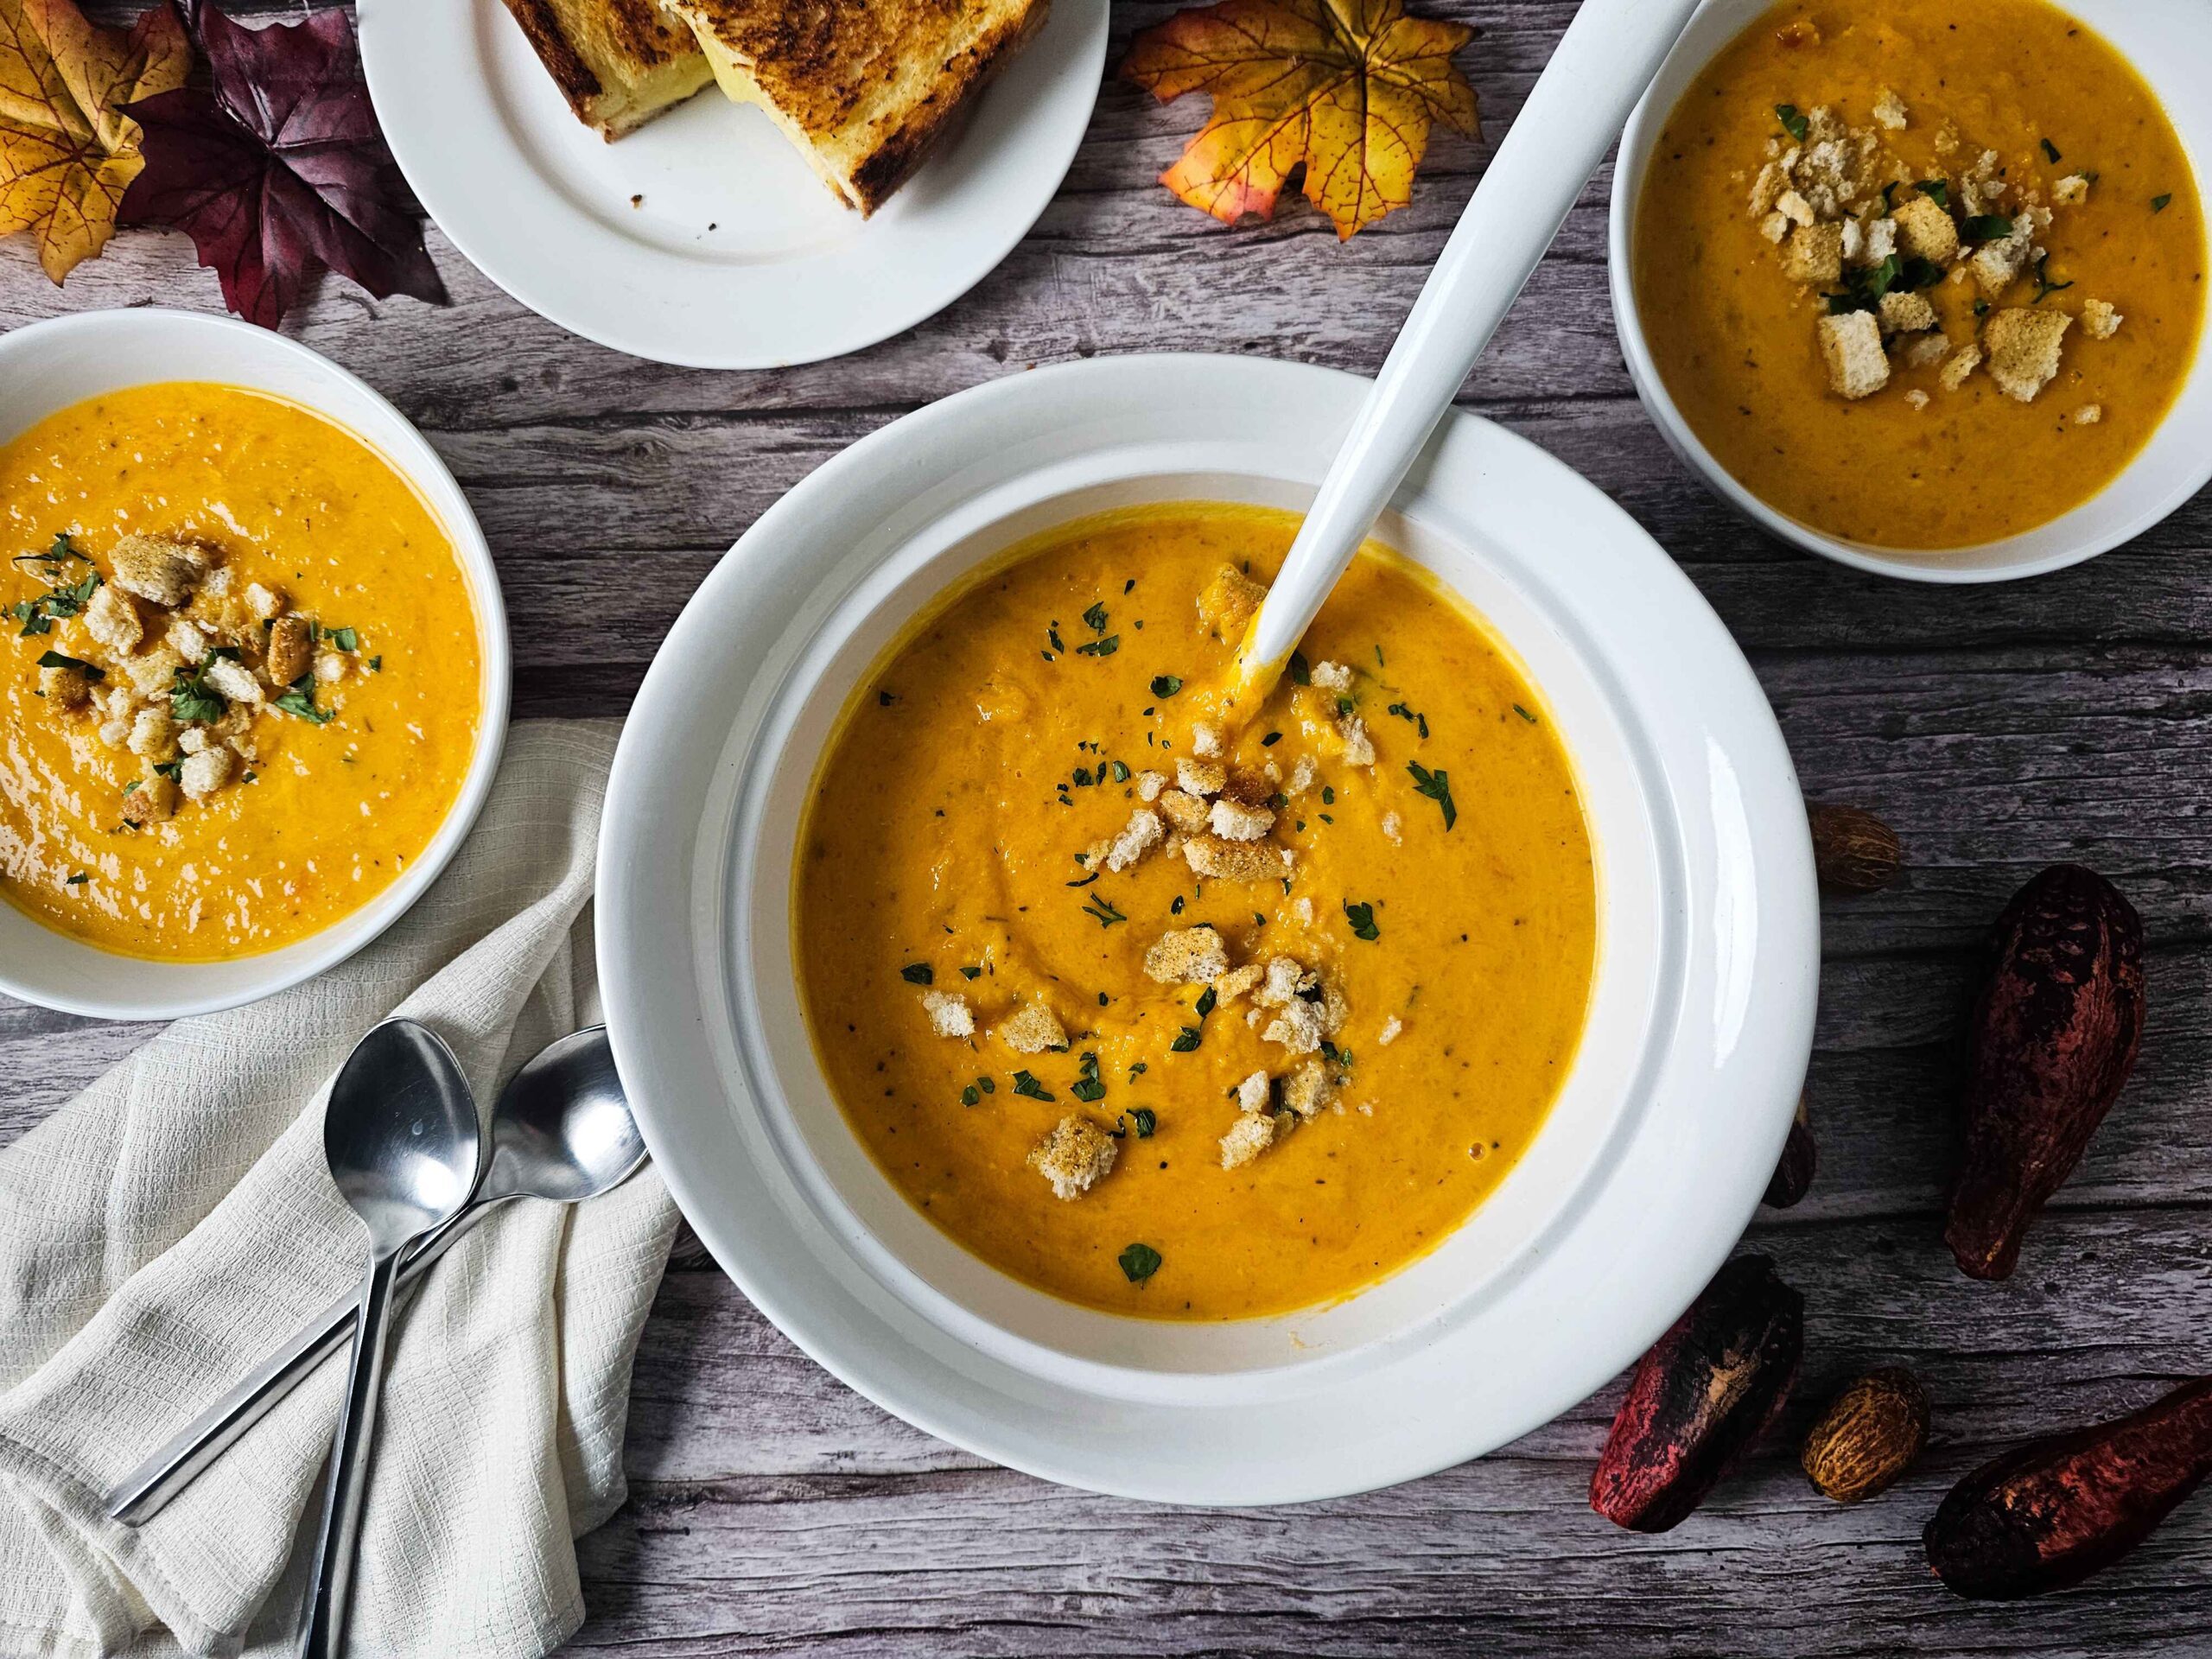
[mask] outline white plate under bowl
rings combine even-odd
[[[1723,499],[1777,537],[1859,569],[1933,583],[1977,583],[2032,576],[2076,564],[2141,536],[2181,507],[2212,480],[2212,351],[2198,349],[2193,369],[2167,417],[2129,467],[2101,493],[2050,523],[1999,541],[1966,548],[1922,551],[1892,549],[1839,538],[1780,512],[1739,484],[1701,442],[1670,396],[1651,356],[1635,289],[1634,256],[1641,189],[1660,135],[1682,94],[1715,57],[1760,15],[1772,9],[1775,0],[1706,0],[1628,124],[1617,161],[1610,222],[1610,281],[1618,333],[1631,378],[1647,411],[1675,451]],[[2202,94],[2212,79],[2212,6],[2204,0],[2063,0],[2062,9],[2100,33],[2126,58],[2158,95],[2203,187],[2203,157],[2212,154],[2212,101]]]
[[[1592,821],[1601,893],[1599,968],[1590,1025],[1561,1099],[1531,1149],[1490,1201],[1430,1255],[1343,1303],[1283,1318],[1202,1324],[1133,1319],[1075,1306],[1019,1284],[949,1242],[891,1188],[831,1102],[800,1018],[788,935],[790,863],[805,791],[836,710],[886,641],[961,576],[1037,530],[1121,505],[1198,499],[1304,506],[1365,391],[1365,382],[1328,371],[1245,359],[1169,356],[1103,359],[1003,378],[903,418],[829,462],[766,513],[708,579],[671,634],[635,704],[615,763],[600,858],[599,949],[615,1054],[657,1164],[700,1236],[766,1315],[833,1373],[907,1421],[989,1459],[1070,1484],[1160,1500],[1237,1504],[1316,1498],[1397,1482],[1484,1452],[1568,1408],[1631,1360],[1706,1283],[1747,1223],[1780,1152],[1809,1052],[1820,945],[1808,831],[1789,756],[1758,686],[1717,619],[1662,551],[1600,493],[1529,443],[1465,414],[1449,418],[1379,532],[1471,601],[1524,661],[1560,721]]]
[[[810,362],[860,350],[931,316],[996,268],[1058,189],[1088,123],[1103,73],[1107,0],[1056,0],[1043,27],[978,99],[963,128],[870,219],[843,207],[761,110],[735,105],[714,87],[612,144],[576,119],[500,0],[363,0],[358,16],[366,79],[387,141],[416,195],[451,241],[493,282],[523,304],[575,334],[634,356],[698,368],[753,369]]]
[[[117,956],[60,934],[0,901],[0,993],[71,1014],[118,1020],[168,1020],[240,1006],[302,982],[350,957],[397,921],[436,880],[474,823],[488,793],[503,750],[510,703],[510,646],[505,613],[491,553],[465,497],[442,461],[402,414],[365,383],[301,344],[238,321],[150,308],[80,314],[29,325],[0,337],[0,445],[11,442],[47,416],[93,397],[150,383],[198,380],[246,388],[291,401],[346,429],[383,456],[416,490],[452,542],[467,583],[477,626],[483,678],[476,744],[467,776],[442,823],[410,868],[369,903],[308,938],[273,951],[230,961],[175,963]]]

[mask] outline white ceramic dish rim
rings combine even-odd
[[[23,359],[40,354],[84,353],[116,367],[85,366],[84,378],[57,387],[48,381],[35,399],[4,398],[10,415],[0,442],[10,442],[45,416],[100,393],[170,380],[207,380],[269,391],[322,415],[370,445],[414,486],[449,536],[465,574],[477,618],[482,672],[478,738],[467,772],[450,810],[414,866],[366,905],[308,938],[279,950],[223,963],[171,963],[112,955],[56,932],[11,906],[0,903],[0,993],[67,1013],[108,1020],[166,1020],[217,1012],[258,1000],[319,975],[359,951],[404,915],[439,876],[472,828],[489,793],[502,754],[510,707],[511,645],[496,568],[476,518],[449,470],[404,416],[365,382],[303,345],[239,321],[155,307],[76,315],[31,324],[0,337],[0,392]],[[27,957],[41,964],[35,973],[21,965]]]
[[[1454,416],[1399,502],[1411,521],[1510,523],[1522,539],[1516,554],[1478,528],[1484,555],[1624,645],[1650,721],[1661,730],[1687,885],[1669,897],[1688,953],[1684,1027],[1717,1025],[1723,1037],[1670,1033],[1661,1064],[1671,1069],[1611,1166],[1593,1171],[1576,1214],[1472,1319],[1445,1331],[1433,1320],[1354,1351],[1346,1363],[1285,1366],[1265,1377],[1268,1397],[1326,1414],[1319,1435],[1302,1414],[1225,1405],[1210,1379],[1162,1369],[1040,1366],[1030,1344],[941,1323],[855,1255],[791,1179],[761,1115],[733,1094],[746,1069],[716,979],[728,963],[729,839],[764,715],[822,623],[870,569],[992,491],[1057,490],[1052,465],[1137,448],[1154,469],[1167,446],[1192,470],[1236,472],[1311,489],[1355,407],[1363,383],[1327,372],[1247,359],[1164,357],[1099,360],[1000,380],[903,419],[830,462],[764,516],[696,595],[647,679],[618,753],[601,854],[600,942],[614,1047],[657,1163],[702,1237],[766,1314],[830,1370],[908,1421],[997,1461],[1075,1485],[1170,1501],[1245,1503],[1313,1498],[1400,1481],[1491,1449],[1577,1401],[1633,1357],[1701,1287],[1736,1241],[1773,1166],[1809,1051],[1819,930],[1806,833],[1788,756],[1754,680],[1701,598],[1624,514],[1549,457],[1484,423]],[[1585,582],[1562,587],[1528,536],[1593,527]],[[852,549],[832,569],[809,556],[822,544]],[[1116,1320],[1141,1334],[1179,1327]]]
[[[611,230],[530,148],[501,104],[485,60],[486,31],[514,29],[498,0],[442,0],[427,15],[416,0],[368,0],[359,10],[365,75],[391,149],[414,192],[442,232],[476,268],[518,302],[571,333],[632,357],[699,369],[765,369],[814,362],[859,351],[924,322],[998,267],[1048,206],[1075,158],[1102,84],[1109,27],[1105,0],[1059,0],[1039,33],[981,97],[965,130],[887,207],[834,245],[768,259],[690,257]],[[563,122],[572,122],[550,76],[531,84]],[[653,124],[621,143],[650,142]],[[810,176],[794,188],[820,191]]]
[[[1741,486],[1701,442],[1669,393],[1645,337],[1633,278],[1636,219],[1643,180],[1665,121],[1697,74],[1775,0],[1706,0],[1627,125],[1616,164],[1610,214],[1609,281],[1619,342],[1640,400],[1670,447],[1721,499],[1779,539],[1859,569],[1933,584],[1967,584],[2015,580],[2061,570],[2122,545],[2153,529],[2212,481],[2212,348],[2201,338],[2191,373],[2158,432],[2124,472],[2092,500],[2031,531],[1977,547],[1921,552],[1879,547],[1835,537],[1781,513]],[[2194,0],[2060,0],[2061,10],[2078,17],[2120,49],[2158,93],[2181,136],[2202,188],[2208,182],[2202,157],[2212,154],[2212,105],[2195,94],[2212,71],[2212,10]]]

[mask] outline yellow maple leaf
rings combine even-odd
[[[1409,16],[1400,0],[1223,0],[1223,3],[1184,12],[1136,37],[1120,73],[1166,103],[1192,91],[1212,95],[1211,115],[1179,159],[1160,179],[1179,198],[1231,225],[1248,212],[1271,218],[1280,193],[1295,169],[1304,168],[1304,193],[1346,238],[1406,202],[1436,121],[1472,137],[1479,132],[1476,92],[1451,59],[1475,32],[1466,26]]]
[[[99,255],[111,236],[123,194],[143,167],[140,125],[122,111],[133,101],[181,86],[190,68],[191,49],[174,8],[158,3],[127,31],[92,26],[69,0],[0,0],[0,235],[29,230],[37,238],[41,267],[57,285],[81,260]]]

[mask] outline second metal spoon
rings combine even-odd
[[[562,1038],[529,1061],[505,1087],[491,1116],[491,1154],[485,1174],[466,1209],[407,1257],[399,1275],[402,1289],[416,1281],[442,1254],[508,1199],[526,1196],[573,1203],[620,1185],[644,1160],[645,1149],[614,1068],[603,1026]],[[105,1507],[112,1518],[136,1526],[154,1516],[327,1357],[338,1351],[351,1338],[358,1299],[350,1296],[333,1304],[108,1492]]]

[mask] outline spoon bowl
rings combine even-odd
[[[594,1027],[558,1039],[524,1064],[504,1089],[493,1115],[491,1157],[474,1202],[485,1205],[522,1195],[573,1204],[620,1185],[647,1155],[616,1070],[604,1027]]]

